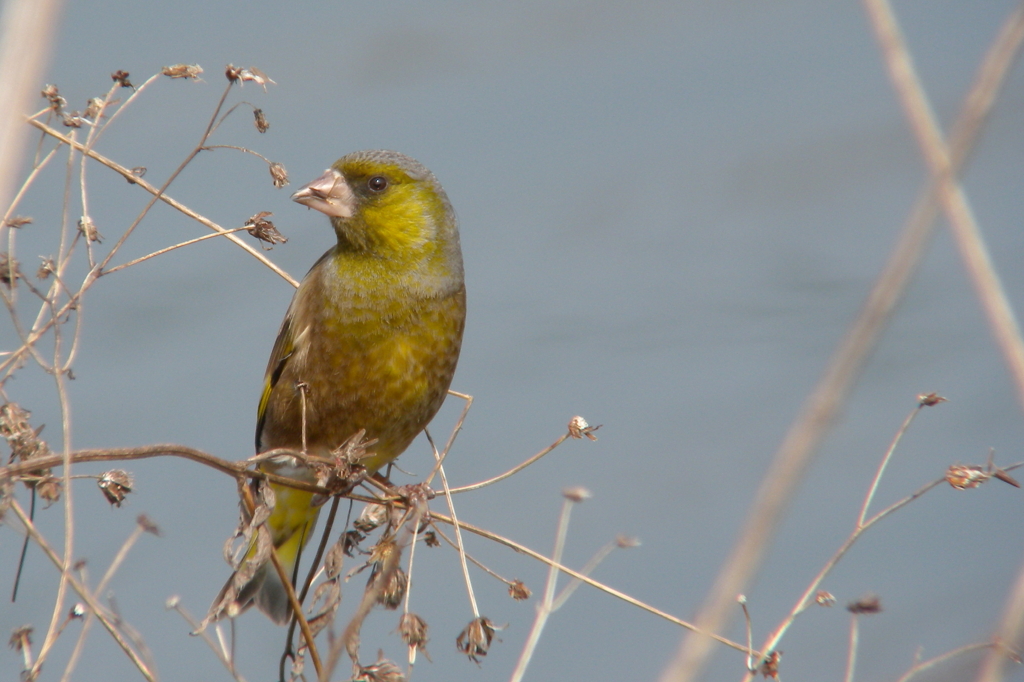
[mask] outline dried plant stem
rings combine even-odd
[[[924,406],[924,402],[919,402],[917,406],[909,413],[893,438],[877,469],[864,500],[856,524],[860,528],[864,523],[868,509],[873,499],[885,470],[898,444],[914,419]]]
[[[230,149],[253,155],[259,158],[268,164],[268,165],[272,163],[268,158],[253,150],[241,146],[222,144],[220,145],[207,145],[202,148],[205,150],[226,149]],[[233,110],[236,107],[232,107]]]
[[[88,606],[95,615],[140,672],[150,682],[156,682],[155,675],[119,632],[114,624],[114,619],[107,615],[106,610],[83,584],[67,571],[63,569],[64,563],[26,515],[17,500],[12,500],[11,505],[12,509],[34,541],[43,551],[54,565],[66,575],[68,583]]]
[[[464,400],[465,402],[463,409],[451,432],[447,443],[441,454],[440,458],[436,458],[435,464],[433,470],[423,483],[429,486],[446,458],[458,434],[461,430],[470,409],[473,403],[473,396],[450,390],[447,393]],[[434,450],[436,456],[436,448],[431,439],[431,446]],[[426,436],[430,439],[429,431],[425,430]]]
[[[455,512],[454,503],[452,499],[445,472],[444,467],[440,466],[438,469],[446,495],[446,499],[451,515],[452,524],[455,532],[464,580],[474,617],[478,619],[480,615],[474,592],[470,575],[468,569],[465,550],[460,525]],[[435,458],[440,462],[440,456],[434,447]]]
[[[556,608],[554,602],[558,571],[555,564],[561,564],[564,553],[564,548],[572,508],[575,502],[567,497],[563,502],[558,523],[555,542],[552,554],[552,564],[550,564],[544,593],[542,600],[536,604],[536,616],[516,665],[510,678],[511,682],[521,682],[549,617]]]
[[[299,603],[304,603],[309,590],[320,568],[320,563],[326,548],[336,518],[338,507],[340,503],[340,497],[336,495],[333,499],[326,523],[316,553],[308,571],[298,598]],[[292,644],[295,629],[298,623],[298,619],[292,619],[287,632],[285,652],[281,659],[279,671],[279,677],[284,680],[284,668],[285,662],[289,655],[293,653]]]
[[[908,682],[914,677],[934,667],[959,656],[976,651],[987,649],[991,651],[999,652],[1005,656],[1003,649],[998,643],[990,642],[977,642],[956,648],[927,660],[917,662],[903,675],[895,682]]]
[[[618,541],[614,540],[607,543],[598,550],[586,563],[579,571],[581,574],[589,576],[610,554],[621,546]],[[555,598],[552,604],[552,611],[557,611],[583,583],[576,579],[572,579],[568,583]]]
[[[101,580],[95,588],[94,593],[102,595],[105,591],[110,581],[123,562],[132,547],[147,529],[141,524],[136,524],[132,532],[118,551]],[[94,617],[94,612],[87,612],[73,650],[60,681],[67,682],[78,662]]]
[[[239,674],[235,667],[232,652],[234,647],[229,648],[223,640],[221,624],[217,623],[215,627],[220,645],[211,638],[205,628],[186,610],[176,601],[171,607],[192,627],[192,634],[199,636],[205,641],[215,655],[222,663],[237,682],[245,682],[244,678]],[[231,626],[233,630],[233,620]]]
[[[161,78],[162,74],[158,73],[152,75],[144,82],[140,85],[135,87],[131,95],[102,123],[97,119],[97,125],[93,128],[94,134],[90,134],[91,140],[89,147],[90,149],[95,146],[101,136],[124,111],[153,83]],[[110,101],[110,96],[109,94],[104,107],[104,112]]]
[[[953,160],[914,67],[892,7],[887,0],[863,0],[879,42],[894,84],[919,145],[922,154],[939,189],[939,198],[950,224],[966,268],[999,347],[1016,383],[1019,399],[1024,407],[1024,342],[1011,305],[994,267],[965,193],[957,178]]]
[[[814,603],[814,597],[822,582],[840,560],[861,536],[865,532],[878,522],[946,481],[944,477],[926,484],[913,493],[880,511],[863,523],[857,526],[836,552],[826,563],[804,591],[791,611],[761,647],[765,654],[774,650],[796,618]],[[762,659],[752,668],[756,669]],[[747,680],[752,678],[748,673]]]
[[[196,449],[174,444],[163,444],[130,448],[119,448],[75,451],[70,453],[69,460],[76,463],[87,462],[127,461],[165,456],[179,457],[203,464],[237,479],[242,478],[262,480],[300,490],[326,495],[334,495],[335,491],[304,481],[262,471],[249,469],[252,459],[234,462],[217,457]],[[64,464],[64,457],[57,455],[52,455],[11,464],[0,468],[0,481],[20,477],[37,469],[59,467]],[[376,502],[381,500],[363,495],[348,493],[346,497],[355,501]],[[296,452],[284,448],[263,454],[287,454],[295,456]]]
[[[857,613],[851,613],[851,619],[848,640],[848,651],[847,662],[844,677],[844,682],[853,682],[854,678],[856,659],[859,641],[859,618]]]
[[[84,145],[39,121],[29,120],[30,124],[56,139],[61,141],[120,174],[128,180],[154,195],[160,200],[212,230],[219,233],[228,233],[229,231],[169,196],[142,178],[138,177],[129,169],[113,161],[93,150],[86,150]],[[236,236],[228,234],[227,238],[232,241],[281,277],[297,288],[298,282],[275,264],[257,249],[246,243]]]
[[[293,611],[293,617],[297,621],[318,677],[322,677],[323,667],[310,627],[302,611],[302,606],[295,593],[292,583],[292,577],[287,574],[278,556],[275,548],[271,546],[270,558],[279,577],[284,587]]]
[[[510,477],[534,463],[552,451],[571,436],[568,431],[550,445],[513,468],[499,475],[481,482],[451,489],[449,493],[454,494],[472,491],[488,486]]]
[[[761,562],[765,549],[771,542],[782,515],[809,463],[845,400],[869,352],[875,345],[905,290],[933,233],[939,183],[933,177],[916,204],[897,245],[874,285],[861,311],[834,354],[827,369],[806,401],[779,448],[748,515],[748,521],[718,577],[696,619],[701,631],[718,631],[724,626],[732,610],[735,595],[741,593]],[[991,109],[1021,43],[1020,32],[1004,28],[989,50],[955,127],[948,173],[958,173]],[[687,636],[661,677],[662,682],[685,682],[698,678],[711,652],[711,642],[703,636]],[[1015,10],[1007,24],[1020,22],[1020,13]]]
[[[221,237],[225,235],[249,229],[244,227],[233,228],[221,233],[216,233],[204,235],[200,237],[178,243],[164,248],[122,264],[115,266],[104,271],[105,276],[118,271],[138,264],[177,249],[195,244],[202,241]]]
[[[198,143],[154,194],[150,201],[145,205],[138,215],[110,249],[94,273],[98,277],[155,204],[163,195],[167,189],[202,149],[209,137],[217,118],[234,83],[230,81],[225,87],[220,99],[213,112],[211,118]],[[87,147],[81,149],[83,154],[89,154],[92,150]],[[138,184],[141,179],[136,177],[134,181]],[[89,282],[88,276],[85,282]]]
[[[59,145],[54,147],[44,156],[33,165],[32,169],[18,190],[3,216],[0,220],[0,229],[7,229],[13,235],[16,228],[11,227],[6,223],[13,215],[24,196],[42,171],[54,156],[60,147]]]
[[[61,416],[63,449],[62,459],[63,489],[61,499],[64,515],[64,563],[62,568],[50,624],[34,665],[29,674],[29,679],[36,679],[43,664],[60,633],[62,622],[65,616],[65,601],[73,562],[75,531],[73,496],[71,481],[71,420],[70,407],[65,384],[65,375],[61,372],[56,372],[52,375],[56,384]],[[59,366],[62,348],[62,337],[59,324],[55,329],[53,355],[53,367]]]
[[[498,543],[550,566],[553,566],[566,575],[674,624],[689,630],[695,630],[696,626],[692,624],[589,577],[571,568],[565,566],[540,553],[510,539],[461,520],[458,525],[464,530]],[[720,643],[746,654],[749,652],[747,647],[714,633],[706,632],[705,634]],[[454,525],[452,519],[437,512],[431,511],[432,520]],[[758,657],[760,652],[752,652]]]
[[[474,557],[471,553],[466,552],[465,555],[467,560],[475,565],[486,573],[507,585],[512,585],[513,581],[505,578]],[[431,520],[431,526],[438,535],[454,549],[458,551],[458,545],[454,540],[450,538]]]

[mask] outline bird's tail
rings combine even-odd
[[[215,621],[225,616],[232,617],[240,614],[254,604],[277,624],[288,624],[292,611],[285,587],[267,552],[258,557],[258,542],[254,540],[238,568],[222,589],[211,607],[206,621]],[[313,503],[312,493],[272,484],[276,495],[276,503],[265,523],[285,574],[294,585],[297,581],[296,571],[303,548],[314,531],[320,508]]]

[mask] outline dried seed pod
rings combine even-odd
[[[479,617],[472,620],[459,635],[456,641],[457,649],[475,663],[479,664],[479,658],[487,655],[495,633],[496,629],[492,622],[487,617]]]
[[[132,475],[123,470],[115,469],[104,473],[97,482],[98,486],[111,505],[120,507],[127,494],[132,491],[133,481]]]
[[[523,581],[516,579],[509,586],[508,591],[510,596],[515,600],[520,601],[528,599],[532,594],[531,590],[527,587]]]

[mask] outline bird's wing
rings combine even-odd
[[[263,391],[258,406],[255,442],[257,452],[261,452],[261,437],[266,417],[266,412],[272,391],[276,386],[289,359],[294,353],[293,339],[291,334],[292,322],[290,310],[283,322],[272,351],[265,375]]]

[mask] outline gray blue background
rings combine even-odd
[[[210,142],[250,147],[288,167],[293,183],[275,191],[260,160],[227,149],[201,153],[168,193],[228,228],[265,209],[290,240],[268,255],[298,278],[333,240],[325,219],[289,201],[289,194],[350,150],[388,147],[415,156],[439,176],[460,216],[469,295],[468,327],[454,388],[477,399],[447,465],[452,484],[467,484],[502,472],[557,438],[574,413],[602,426],[597,443],[570,441],[540,463],[501,485],[457,498],[462,518],[549,553],[563,486],[585,485],[595,497],[574,511],[565,561],[576,567],[619,532],[641,538],[640,548],[614,553],[594,577],[682,618],[694,615],[734,540],[773,453],[881,267],[927,174],[891,88],[863,9],[857,2],[197,3],[71,2],[67,3],[48,75],[75,109],[108,89],[110,72],[124,68],[137,84],[166,64],[200,63],[204,82],[160,80],[107,131],[97,149],[160,184],[196,142],[222,90],[224,65],[257,66],[277,82],[265,92],[251,83],[229,95],[264,109],[272,128],[261,137],[243,106],[219,128]],[[921,415],[899,449],[877,497],[885,505],[940,477],[950,463],[983,463],[992,447],[1003,464],[1021,460],[1022,411],[947,231],[943,229],[798,496],[748,597],[758,644],[850,531],[879,458],[920,392],[938,391],[951,401]],[[267,355],[293,289],[238,248],[216,239],[104,278],[85,297],[80,351],[70,389],[75,449],[180,442],[232,460],[250,456],[255,408]],[[896,679],[914,660],[990,636],[1024,556],[1022,491],[995,482],[966,493],[941,486],[867,534],[825,583],[840,606],[808,612],[784,639],[783,679],[839,679],[845,663],[849,600],[879,594],[885,612],[862,622],[858,679]],[[136,490],[122,509],[111,509],[87,479],[76,488],[77,548],[95,582],[142,512],[160,524],[162,538],[143,537],[110,587],[121,613],[146,639],[163,680],[228,679],[218,662],[164,602],[172,593],[200,617],[229,574],[220,550],[238,518],[233,480],[184,460],[130,462]],[[549,622],[528,679],[653,679],[674,652],[683,631],[604,594],[584,587]],[[473,571],[482,613],[505,628],[479,668],[454,650],[454,638],[471,617],[453,551],[419,551],[412,605],[430,624],[432,663],[419,659],[416,681],[507,679],[533,618],[533,603],[512,602],[501,584]],[[965,175],[965,185],[1011,299],[1022,305],[1024,75],[1015,71]],[[895,6],[940,120],[948,126],[1011,2],[900,2]],[[18,211],[36,220],[17,235],[17,252],[28,271],[55,249],[64,170],[56,159]],[[0,631],[31,622],[39,642],[48,621],[57,573],[36,548],[30,550],[18,602],[0,607]],[[89,171],[90,213],[110,246],[149,196],[95,165]],[[239,668],[249,681],[273,679],[285,632],[254,612],[238,621]],[[117,263],[204,232],[204,228],[159,205],[128,242]],[[28,367],[6,389],[58,445],[60,421],[51,378]],[[97,627],[75,679],[132,679],[129,663]],[[477,537],[468,539],[472,555],[541,592],[544,567]],[[405,660],[393,613],[373,612],[363,636],[363,657]],[[10,529],[0,530],[0,577],[11,583],[21,537]],[[706,679],[739,679],[745,660],[723,647]],[[429,450],[418,441],[400,461],[414,475],[429,471]],[[40,528],[58,542],[62,515],[55,507],[38,514]],[[462,405],[450,400],[431,429],[446,436]],[[73,640],[66,634],[43,675],[55,680]],[[11,650],[0,656],[2,677],[16,679],[21,657]],[[359,575],[347,587],[342,615],[355,604],[365,579]],[[4,348],[13,344],[11,324],[0,322]],[[739,618],[727,635],[743,639]]]

